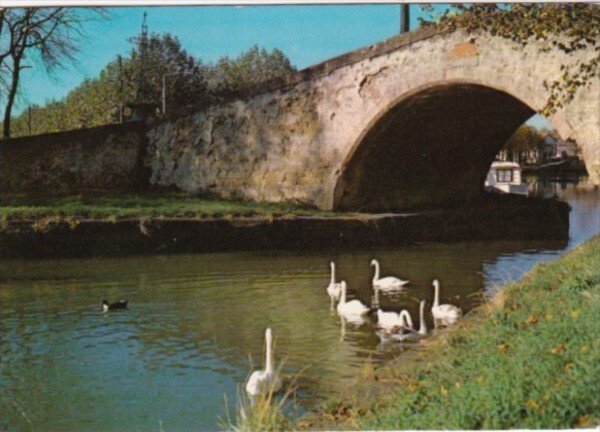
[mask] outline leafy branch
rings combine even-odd
[[[577,92],[588,86],[600,77],[600,8],[599,4],[564,3],[524,4],[516,3],[511,5],[499,4],[475,4],[471,5],[455,4],[440,16],[430,20],[422,20],[422,24],[439,26],[442,30],[463,30],[470,34],[485,32],[493,36],[505,38],[523,46],[535,41],[546,42],[543,51],[549,51],[552,47],[570,55],[580,51],[590,50],[594,53],[590,58],[561,65],[561,75],[553,81],[544,81],[544,87],[551,93],[541,114],[550,115],[571,102]]]

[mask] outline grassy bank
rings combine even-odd
[[[21,194],[0,194],[0,221],[38,221],[44,219],[63,221],[91,219],[100,220],[115,220],[131,218],[202,218],[232,216],[244,217],[251,216],[306,215],[332,215],[333,213],[284,204],[253,203],[249,202],[209,199],[191,196],[184,193],[170,192],[139,194],[109,194],[101,192],[82,195],[72,195],[60,197],[36,196]]]
[[[320,417],[331,421],[324,428],[395,429],[460,429],[565,428],[598,425],[600,417],[600,346],[597,341],[600,334],[600,241],[598,236],[557,261],[538,266],[518,283],[507,286],[495,299],[470,313],[456,328],[443,330],[426,340],[424,345],[401,356],[395,361],[362,378],[343,399],[329,403],[329,409]],[[305,422],[308,427],[316,427],[318,423]]]

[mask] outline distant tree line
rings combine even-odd
[[[167,111],[175,111],[211,98],[215,95],[236,91],[296,71],[289,60],[278,48],[270,51],[254,46],[234,59],[223,57],[214,64],[205,63],[185,50],[177,37],[168,33],[162,34],[152,33],[145,42],[145,56],[142,61],[139,38],[132,38],[133,47],[127,56],[118,56],[103,68],[98,77],[85,80],[62,99],[50,101],[42,106],[34,105],[3,124],[4,137],[8,136],[5,125],[10,126],[10,137],[61,131],[103,125],[121,121],[128,113],[128,106],[132,103],[151,103],[160,106],[162,95],[162,84],[164,78]],[[144,93],[139,94],[141,68],[143,67]],[[7,75],[2,74],[6,81],[10,81]]]
[[[542,157],[546,148],[547,144],[543,137],[550,131],[544,130],[540,130],[527,124],[523,124],[517,129],[504,145],[500,153],[500,159],[524,163],[533,163],[539,161]]]
[[[512,161],[528,165],[533,165],[554,160],[557,158],[576,158],[581,159],[580,149],[574,141],[568,140],[562,140],[555,130],[541,129],[525,124],[523,124],[517,129],[504,145],[498,154],[497,159],[505,161]]]

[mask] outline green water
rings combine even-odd
[[[263,331],[268,325],[274,329],[276,361],[285,360],[284,374],[291,375],[306,367],[298,382],[299,410],[310,408],[357,375],[369,356],[377,364],[416,346],[381,344],[370,320],[358,327],[347,324],[342,336],[340,320],[330,309],[325,289],[329,279],[328,261],[335,260],[339,278],[348,281],[351,297],[371,302],[369,260],[379,258],[384,276],[392,274],[412,281],[405,294],[379,297],[384,309],[409,308],[416,317],[419,298],[432,299],[431,281],[435,276],[442,281],[442,299],[460,306],[466,311],[480,303],[481,297],[506,280],[517,279],[537,262],[549,260],[600,231],[600,216],[597,191],[582,192],[569,185],[553,191],[573,205],[569,242],[479,242],[444,244],[417,244],[401,248],[342,251],[286,252],[277,251],[118,258],[29,261],[4,261],[0,263],[0,430],[77,431],[159,431],[159,423],[166,432],[218,429],[217,418],[225,414],[224,395],[232,406],[252,366],[262,361]],[[129,311],[101,313],[100,300],[130,299]]]

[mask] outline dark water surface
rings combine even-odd
[[[284,373],[292,374],[308,366],[299,381],[299,402],[308,407],[340,388],[340,384],[357,375],[369,355],[378,364],[407,348],[380,343],[371,320],[360,326],[346,325],[343,336],[339,317],[330,312],[325,288],[329,279],[328,261],[335,260],[339,278],[347,280],[351,296],[370,303],[371,297],[369,260],[379,258],[384,276],[392,274],[412,281],[405,294],[379,297],[385,309],[409,308],[415,318],[420,298],[432,299],[431,281],[435,276],[441,280],[442,298],[469,310],[504,282],[517,279],[536,263],[551,260],[600,231],[599,192],[579,189],[573,184],[550,183],[539,188],[540,193],[555,194],[572,205],[569,242],[494,241],[445,244],[419,244],[391,249],[299,252],[255,252],[116,258],[29,261],[13,260],[0,262],[0,430],[77,431],[159,431],[159,423],[166,432],[217,429],[217,418],[225,413],[224,394],[232,406],[250,368],[250,360],[261,362],[264,327],[272,326],[276,342],[276,360],[285,359]],[[128,298],[131,306],[129,311],[101,314],[100,300]]]

